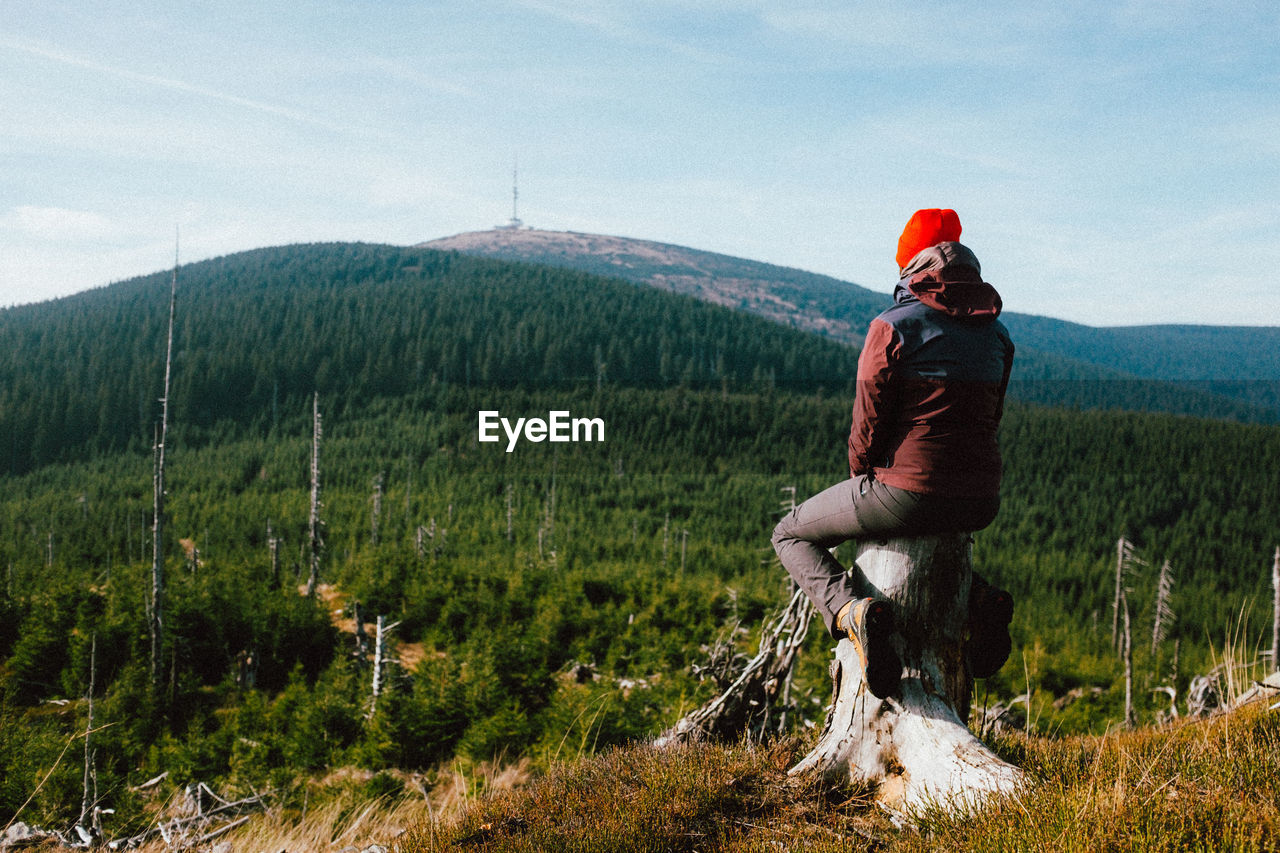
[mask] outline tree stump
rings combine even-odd
[[[829,778],[878,785],[877,799],[891,811],[905,818],[931,806],[959,812],[977,809],[991,796],[1016,793],[1026,781],[1022,770],[1000,759],[967,729],[971,684],[964,653],[971,575],[971,540],[964,534],[865,542],[859,548],[855,563],[879,595],[892,602],[898,631],[895,640],[904,669],[898,692],[880,701],[865,687],[862,666],[850,641],[839,641],[831,668],[835,694],[816,748],[789,772],[819,771]]]

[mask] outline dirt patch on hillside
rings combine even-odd
[[[355,619],[350,607],[350,595],[331,584],[321,584],[316,587],[316,594],[330,616],[331,623],[341,632],[350,637],[348,649],[354,649],[357,627]],[[407,642],[397,639],[393,636],[391,646],[399,665],[406,671],[411,671],[426,657],[426,651],[421,643]],[[362,618],[364,631],[369,640],[370,651],[368,658],[371,664],[373,643],[376,636],[376,622],[369,622]],[[298,587],[299,594],[305,595],[306,587],[303,585]]]

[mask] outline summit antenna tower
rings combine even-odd
[[[512,193],[513,199],[512,216],[508,223],[504,225],[495,226],[495,230],[520,230],[525,228],[524,224],[518,217],[518,161],[513,162],[513,184]]]

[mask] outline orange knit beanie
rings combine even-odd
[[[950,209],[922,209],[915,212],[907,224],[899,240],[896,258],[899,268],[904,268],[918,252],[942,242],[958,241],[961,231],[961,224],[955,211]]]

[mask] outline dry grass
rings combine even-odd
[[[1248,638],[1253,635],[1249,627],[1250,607],[1246,602],[1241,608],[1234,621],[1226,626],[1221,647],[1216,649],[1210,641],[1210,651],[1213,664],[1212,673],[1217,675],[1223,703],[1230,707],[1237,704],[1248,689],[1276,669],[1265,659],[1261,645],[1261,639],[1255,640],[1253,646],[1249,645]]]
[[[403,798],[396,800],[384,797],[358,803],[344,797],[312,810],[298,820],[283,819],[270,813],[219,839],[229,843],[234,851],[317,851],[341,850],[346,847],[361,849],[373,844],[389,847],[410,826],[430,818],[430,812],[422,800]],[[173,849],[160,845],[150,848],[158,852]]]
[[[785,774],[800,754],[798,741],[790,740],[766,748],[682,746],[663,751],[643,745],[619,749],[579,762],[562,764],[523,789],[479,801],[453,823],[421,824],[407,835],[398,849],[407,853],[466,850],[521,851],[638,851],[763,850],[813,851],[880,848],[895,835],[888,818],[870,806],[869,792],[836,789],[812,778],[794,779]]]
[[[1280,716],[1257,703],[1227,716],[1168,727],[1075,738],[1007,736],[995,744],[1000,752],[1025,767],[1038,784],[1020,799],[1000,802],[978,815],[960,818],[938,815],[920,815],[915,829],[898,830],[872,803],[867,791],[835,789],[812,779],[794,780],[784,773],[804,752],[794,740],[766,748],[687,747],[665,752],[637,746],[559,767],[522,789],[474,802],[456,821],[426,821],[407,833],[397,848],[405,853],[466,850],[499,851],[849,851],[1089,851],[1280,850]]]
[[[1280,716],[1259,703],[1209,720],[1091,737],[1027,739],[1011,744],[1015,757],[1040,783],[1019,802],[1006,802],[968,821],[926,820],[921,831],[895,847],[902,850],[1025,850],[1094,851],[1276,850],[1280,845]]]
[[[173,853],[177,851],[208,851],[218,844],[229,844],[234,853],[306,853],[318,851],[364,850],[374,844],[391,850],[411,827],[456,822],[484,796],[494,796],[527,785],[531,776],[527,760],[507,765],[481,764],[470,774],[455,766],[428,776],[417,774],[385,774],[397,783],[392,791],[371,797],[367,791],[376,774],[346,767],[310,783],[301,805],[276,806],[250,819],[245,824],[202,844],[194,834],[172,838],[169,844],[158,838],[135,849],[143,853]]]
[[[457,767],[431,775],[382,776],[383,795],[370,796],[371,773],[347,770],[313,782],[308,807],[278,807],[219,839],[237,853],[363,850],[374,844],[403,853],[530,851],[726,851],[808,851],[812,853],[960,851],[1259,851],[1280,849],[1280,715],[1259,702],[1214,719],[1096,736],[1061,738],[1003,734],[992,744],[1002,756],[1023,766],[1037,783],[1022,798],[998,802],[974,816],[920,815],[914,829],[900,829],[873,803],[870,790],[828,785],[813,777],[791,778],[785,772],[806,752],[806,744],[793,739],[766,746],[685,746],[663,751],[642,744],[556,765],[534,779],[527,764],[484,766],[469,774]],[[142,850],[210,849],[212,844],[182,848],[155,843]]]

